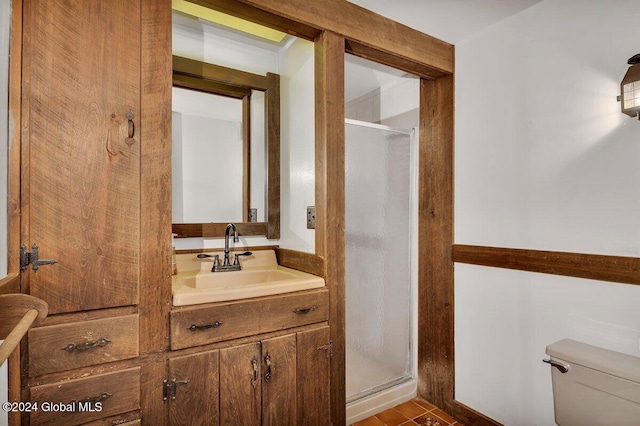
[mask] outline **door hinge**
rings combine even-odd
[[[41,265],[45,265],[54,264],[58,262],[55,260],[40,260],[39,257],[38,246],[34,243],[32,247],[32,251],[28,253],[26,244],[21,244],[20,257],[20,263],[21,271],[25,271],[30,263],[32,266],[32,270],[37,271]]]
[[[176,400],[177,388],[180,385],[185,385],[189,383],[189,380],[176,380],[175,378],[170,381],[170,383],[167,379],[163,380],[163,401],[167,401],[167,399],[171,398],[171,400]]]
[[[330,341],[327,343],[317,348],[317,350],[324,350],[327,358],[330,358],[332,355],[332,341]]]

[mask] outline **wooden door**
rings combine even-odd
[[[35,273],[29,268],[23,279],[23,287],[32,294],[49,302],[49,314],[137,304],[138,298],[140,203],[140,142],[139,137],[140,99],[141,19],[140,0],[88,0],[76,1],[54,0],[24,0],[22,176],[22,238],[27,247],[37,243],[41,259],[56,259],[58,264],[43,266]]]
[[[262,341],[262,426],[297,426],[296,407],[296,334],[292,334]]]
[[[261,372],[260,343],[257,342],[220,350],[220,425],[225,426],[259,426],[261,422]]]
[[[175,396],[169,396],[169,425],[208,425],[215,426],[219,425],[219,351],[209,351],[169,359],[169,384],[175,386]]]
[[[331,351],[329,329],[328,325],[311,330],[297,333],[297,345],[296,349],[297,367],[297,407],[298,425],[306,425],[313,426],[330,424],[330,391],[330,359]]]

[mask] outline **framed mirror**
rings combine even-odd
[[[227,223],[235,222],[241,235],[264,235],[269,239],[280,238],[280,76],[274,73],[260,75],[173,55],[173,228],[178,237],[222,237]]]

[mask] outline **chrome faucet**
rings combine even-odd
[[[233,264],[231,264],[229,257],[230,252],[229,243],[230,231],[233,231],[233,238],[234,242],[239,242],[239,241],[236,225],[230,222],[225,229],[225,244],[223,262],[221,266],[219,255],[210,255],[202,253],[196,256],[201,259],[208,258],[213,258],[214,260],[211,272],[240,271],[241,267],[239,260],[239,256],[249,256],[253,253],[249,251],[235,254]]]
[[[226,226],[225,233],[225,245],[224,252],[223,267],[233,266],[230,264],[229,255],[230,251],[229,247],[229,243],[230,231],[233,230],[234,235],[233,239],[234,243],[240,242],[239,241],[236,224],[230,223]]]

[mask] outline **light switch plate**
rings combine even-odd
[[[315,229],[316,215],[316,211],[315,206],[308,206],[307,209],[307,229]]]

